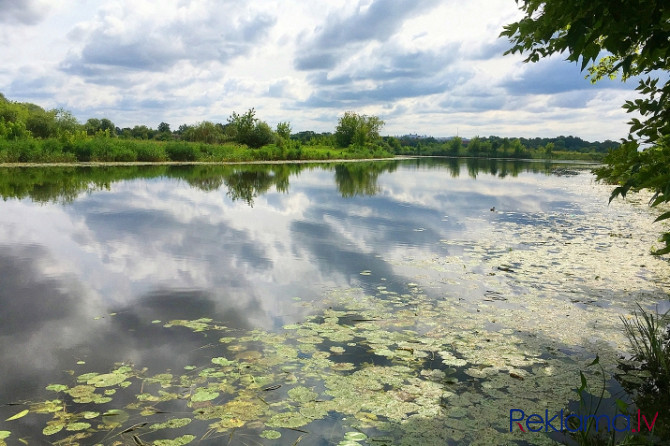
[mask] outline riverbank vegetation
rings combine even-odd
[[[387,158],[393,156],[377,133],[383,124],[378,118],[363,116],[349,112],[342,117],[333,137],[316,137],[308,139],[292,137],[290,122],[280,122],[274,130],[265,122],[257,118],[253,108],[243,114],[233,112],[226,124],[205,121],[192,125],[183,124],[175,132],[164,121],[155,130],[143,125],[122,129],[115,126],[111,120],[92,118],[81,125],[70,112],[61,109],[46,110],[34,104],[11,102],[0,94],[0,163],[109,162],[162,162],[169,161],[186,162],[199,161],[210,162],[233,161],[309,160]],[[349,130],[348,123],[352,118],[366,124],[373,119],[377,126],[374,130],[364,126],[354,127],[355,137],[345,142],[339,134]]]
[[[603,159],[610,149],[616,149],[620,144],[610,140],[602,142],[589,142],[575,136],[548,138],[505,138],[496,136],[476,137],[468,140],[459,137],[447,138],[422,137],[417,135],[406,135],[401,137],[387,137],[383,139],[390,146],[395,154],[408,155],[454,156],[482,158],[550,159],[561,160],[586,160],[599,161]]]
[[[108,118],[91,118],[82,124],[69,112],[63,109],[46,110],[36,104],[13,102],[0,95],[0,163],[153,162],[195,162],[355,159],[368,158],[386,158],[395,155],[423,155],[492,158],[600,160],[609,149],[618,145],[611,141],[590,143],[575,137],[541,138],[528,139],[524,138],[476,137],[469,140],[457,137],[440,139],[410,135],[396,137],[379,135],[385,123],[378,117],[346,112],[341,116],[333,132],[318,133],[311,131],[293,133],[290,122],[279,122],[275,129],[257,117],[253,108],[242,114],[233,112],[225,124],[205,121],[190,125],[184,123],[174,131],[167,122],[161,122],[155,130],[143,124],[120,129]]]

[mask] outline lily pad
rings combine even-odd
[[[193,435],[184,435],[174,439],[167,439],[155,440],[153,443],[154,446],[182,446],[190,443],[197,437]]]
[[[273,440],[281,438],[281,433],[277,431],[273,430],[265,430],[261,432],[260,436],[263,438]]]
[[[285,412],[274,415],[266,422],[267,426],[279,428],[298,428],[306,425],[312,420],[308,418],[297,412]]]
[[[210,401],[217,398],[220,394],[216,391],[208,388],[198,388],[191,397],[191,402],[201,402]]]
[[[109,373],[98,375],[88,380],[87,383],[88,385],[92,385],[99,388],[102,387],[108,387],[118,385],[125,381],[128,377],[124,374],[120,373]]]
[[[57,421],[59,422],[55,422],[52,424],[48,424],[42,431],[43,435],[44,435],[48,436],[53,435],[63,430],[65,424],[61,421]]]
[[[312,390],[308,388],[302,386],[298,386],[293,388],[288,391],[288,395],[293,401],[300,402],[307,402],[315,400],[317,398],[318,394]]]
[[[5,420],[6,421],[11,421],[19,419],[25,416],[30,412],[29,409],[25,409],[10,417]]]
[[[46,390],[54,391],[56,392],[60,392],[64,391],[68,389],[68,386],[60,384],[51,384],[47,386],[46,385]]]

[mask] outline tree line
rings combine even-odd
[[[590,142],[574,136],[561,136],[553,138],[515,138],[492,136],[467,139],[456,137],[450,138],[420,137],[416,135],[407,135],[399,137],[383,137],[386,143],[395,154],[408,155],[457,156],[492,158],[532,158],[555,159],[580,159],[597,160],[602,159],[607,152],[618,147],[619,143],[608,140],[601,142]]]
[[[392,156],[378,133],[385,123],[377,117],[347,112],[340,118],[334,133],[318,134],[307,132],[293,134],[290,122],[280,122],[274,129],[266,122],[258,118],[253,108],[244,113],[233,112],[224,124],[206,121],[190,125],[185,123],[173,130],[167,122],[161,122],[155,130],[143,124],[119,129],[109,118],[91,118],[82,124],[69,112],[63,109],[46,110],[35,104],[9,101],[0,92],[0,162],[46,162],[113,161],[121,162],[144,161],[148,162],[167,161],[240,161],[388,157]]]
[[[468,140],[461,138],[440,139],[409,135],[398,137],[379,135],[385,123],[379,117],[364,115],[349,111],[340,116],[334,132],[322,132],[304,131],[293,133],[290,122],[279,122],[274,129],[266,122],[258,118],[254,107],[244,113],[233,112],[225,123],[204,121],[193,124],[183,124],[174,130],[167,122],[161,122],[155,129],[144,125],[120,128],[107,118],[91,118],[81,123],[68,111],[61,108],[47,110],[35,104],[9,101],[0,92],[0,162],[139,161],[199,161],[301,159],[384,157],[394,155],[430,155],[502,158],[546,158],[597,159],[609,149],[619,145],[612,141],[592,143],[573,136],[550,138],[528,138],[476,137]]]

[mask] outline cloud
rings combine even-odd
[[[514,74],[500,85],[510,94],[516,95],[533,94],[555,94],[583,90],[591,90],[605,88],[629,88],[624,84],[620,82],[601,81],[592,85],[589,80],[585,78],[587,72],[582,72],[577,64],[554,58],[534,64],[524,65],[523,71]]]
[[[18,22],[25,25],[35,25],[45,18],[49,11],[49,2],[38,0],[0,0],[0,23],[8,23],[12,24]]]
[[[310,96],[302,105],[312,107],[336,107],[371,104],[386,104],[399,99],[426,96],[445,92],[464,82],[467,76],[465,72],[453,68],[459,57],[459,44],[449,44],[434,50],[414,50],[391,45],[381,51],[370,51],[359,55],[357,59],[349,62],[347,69],[339,74],[331,74],[324,71],[312,73],[307,80],[314,89]]]
[[[376,41],[381,42],[385,41],[398,32],[404,22],[415,16],[426,12],[439,3],[435,0],[374,0],[367,9],[358,8],[354,13],[344,16],[329,16],[326,20],[326,25],[318,29],[312,39],[302,43],[294,61],[295,68],[299,70],[332,69],[351,52],[350,46]]]
[[[155,72],[168,70],[180,61],[187,61],[194,65],[216,62],[225,64],[234,58],[249,54],[275,24],[276,19],[265,12],[257,12],[228,5],[224,8],[214,2],[205,2],[207,14],[198,14],[172,7],[163,17],[153,9],[145,10],[140,7],[137,11],[129,1],[124,7],[103,9],[94,23],[80,24],[71,34],[71,38],[84,34],[84,44],[80,51],[69,56],[61,66],[63,70],[71,74],[94,78],[123,71],[150,71]]]

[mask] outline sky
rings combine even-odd
[[[47,109],[64,107],[84,123],[88,118],[109,118],[119,127],[146,125],[153,128],[166,121],[174,130],[180,125],[208,121],[225,123],[232,112],[243,113],[254,107],[257,117],[274,127],[279,122],[289,121],[293,131],[334,131],[339,117],[346,111],[379,116],[384,122],[383,135],[482,136],[552,137],[571,134],[592,141],[626,137],[629,117],[620,107],[626,99],[634,99],[636,83],[605,80],[592,85],[575,64],[558,55],[535,64],[524,64],[522,55],[503,55],[510,42],[498,37],[504,25],[523,17],[514,0],[244,0],[99,0],[0,0],[0,90],[9,100],[35,103]]]

